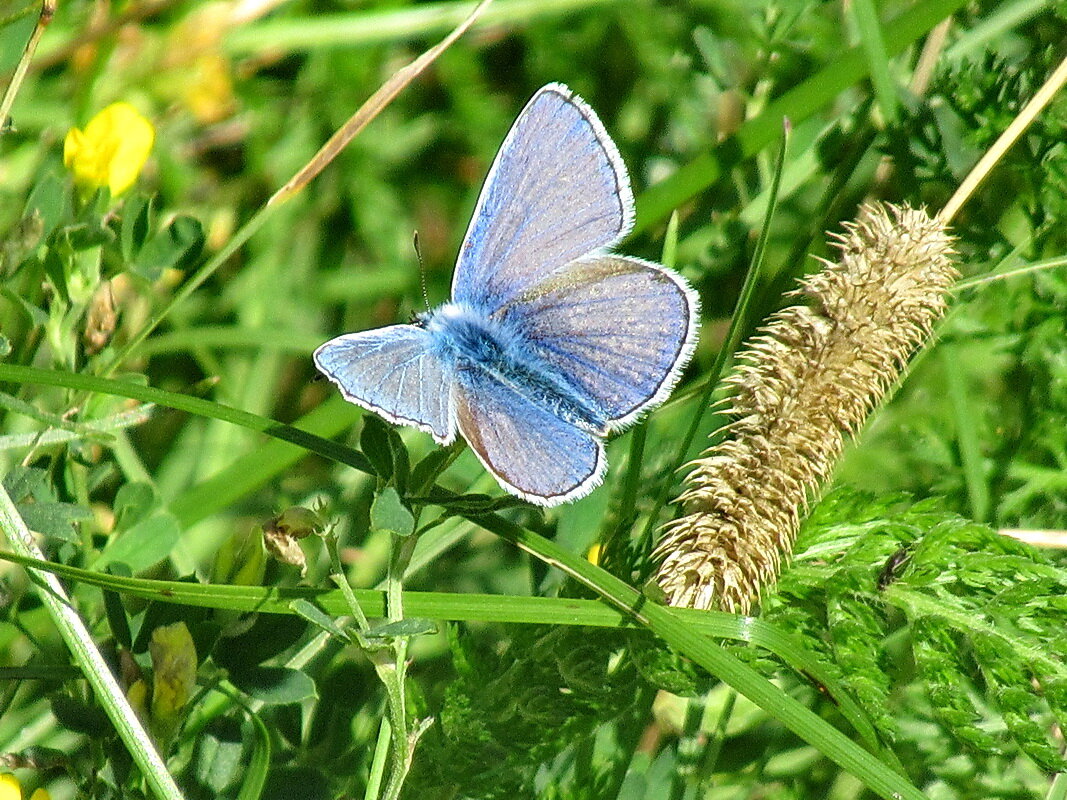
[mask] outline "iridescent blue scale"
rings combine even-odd
[[[451,365],[461,377],[468,376],[470,380],[490,380],[512,388],[518,394],[551,411],[565,422],[601,435],[606,432],[607,415],[593,397],[529,346],[529,341],[519,326],[514,326],[505,319],[491,318],[450,302],[427,314],[422,322],[439,349],[438,360]]]

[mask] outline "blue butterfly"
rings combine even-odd
[[[696,346],[699,299],[682,277],[661,265],[608,252],[633,226],[633,199],[628,176],[617,150],[594,111],[564,85],[551,83],[538,91],[517,118],[489,171],[456,263],[451,302],[418,316],[416,322],[338,336],[314,351],[315,366],[339,387],[345,398],[393,422],[426,430],[439,444],[453,443],[457,430],[505,490],[534,504],[550,506],[582,497],[602,482],[606,465],[603,439],[666,399]]]

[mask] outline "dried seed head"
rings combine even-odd
[[[804,280],[796,294],[808,297],[809,304],[789,307],[775,314],[740,354],[736,370],[726,379],[734,418],[729,438],[710,448],[694,464],[680,498],[685,514],[669,525],[654,553],[661,563],[656,578],[671,605],[748,612],[765,585],[775,580],[782,561],[791,551],[806,503],[828,478],[848,436],[855,434],[897,379],[912,352],[923,342],[946,307],[945,294],[958,275],[952,261],[952,241],[942,224],[917,208],[876,205],[863,207],[858,222],[847,224],[844,235],[834,236],[840,259]]]

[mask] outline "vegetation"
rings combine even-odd
[[[841,457],[830,481],[807,494],[795,547],[748,616],[665,607],[652,552],[661,530],[682,516],[683,466],[723,437],[733,340],[796,299],[788,292],[837,253],[829,241],[872,198],[939,211],[970,169],[1067,55],[1067,15],[1051,1],[655,2],[648,0],[498,0],[314,177],[278,194],[382,84],[467,17],[470,2],[62,2],[17,0],[0,5],[0,69],[6,77],[0,152],[0,522],[3,533],[0,722],[0,798],[40,788],[55,798],[673,798],[1065,798],[1063,723],[1067,722],[1067,269],[1067,100],[1053,101],[953,221],[958,282],[932,337]],[[577,503],[543,511],[503,494],[470,452],[361,412],[315,375],[310,352],[336,334],[404,321],[425,307],[447,299],[454,259],[487,168],[510,124],[533,90],[564,81],[597,110],[631,173],[639,212],[624,252],[674,265],[700,292],[704,315],[699,348],[672,400],[610,444],[607,483]]]

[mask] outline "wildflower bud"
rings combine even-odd
[[[117,315],[115,309],[115,300],[111,281],[105,281],[98,286],[92,297],[86,314],[85,329],[83,335],[83,342],[86,354],[92,356],[103,350],[109,342],[117,324]]]
[[[314,511],[301,507],[289,507],[280,515],[263,526],[264,543],[269,551],[277,560],[300,568],[301,576],[306,574],[306,558],[298,543],[300,539],[321,532],[324,527],[322,520]]]
[[[825,262],[824,270],[803,280],[797,293],[811,302],[778,311],[741,354],[735,372],[727,378],[732,416],[728,438],[710,448],[695,463],[680,499],[685,513],[668,526],[654,553],[660,564],[656,579],[671,605],[747,613],[759,597],[762,587],[776,579],[782,561],[791,551],[806,504],[829,477],[848,436],[854,435],[897,379],[912,352],[923,342],[946,307],[945,294],[956,278],[951,239],[940,222],[915,208],[877,205],[866,207],[835,243],[841,254],[837,263]]]

